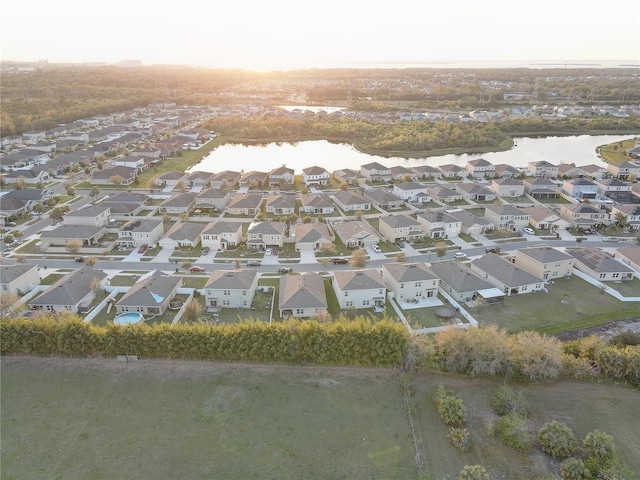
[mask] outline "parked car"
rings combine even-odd
[[[269,256],[272,255],[272,251],[269,247],[267,250],[266,248],[265,255],[265,256]]]
[[[203,272],[205,271],[204,267],[200,266],[191,266],[189,270],[191,273],[198,272]]]
[[[247,262],[247,266],[260,266],[261,264],[262,263],[258,260],[251,260]]]
[[[400,240],[396,240],[396,243],[398,247],[403,248],[404,248],[405,244],[404,245],[404,241]]]
[[[207,255],[209,253],[210,249],[209,247],[203,247],[201,250],[201,255]]]
[[[373,245],[372,248],[373,251],[377,253],[381,253],[381,247],[380,249],[379,245]]]
[[[140,246],[138,250],[138,253],[145,253],[147,251],[148,247],[148,245],[144,244]]]
[[[6,226],[11,227],[16,227],[18,223],[10,221],[12,222],[8,222],[7,221]]]
[[[82,263],[84,263],[85,259],[85,257],[76,257],[75,260],[75,262]]]
[[[499,247],[486,247],[485,251],[487,252],[485,253],[499,253],[500,249]]]
[[[292,270],[291,268],[287,267],[279,267],[278,272],[286,274],[291,272]]]
[[[454,254],[454,258],[459,259],[465,258],[468,256],[463,252],[457,252]]]
[[[530,235],[534,235],[535,233],[535,232],[532,228],[526,227],[524,227],[523,230],[523,232]]]
[[[333,258],[332,261],[335,264],[345,264],[349,263],[349,260],[347,258],[341,257],[337,257],[339,258]]]

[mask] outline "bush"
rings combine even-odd
[[[511,359],[515,366],[518,375],[525,380],[531,382],[551,381],[557,379],[562,371],[562,361],[563,347],[561,342],[554,337],[543,335],[533,331],[524,331],[515,335],[513,339],[513,350]]]
[[[461,452],[465,453],[469,450],[470,446],[470,434],[468,430],[464,428],[451,428],[447,437],[453,445],[457,447]]]
[[[515,412],[522,416],[526,415],[528,410],[528,406],[522,390],[516,390],[505,383],[495,392],[491,400],[491,407],[501,416],[507,415],[512,412]]]
[[[577,442],[576,438],[570,427],[563,423],[558,422],[554,420],[543,425],[538,434],[538,441],[544,451],[549,454],[556,457],[564,457],[570,455],[575,450]]]
[[[526,417],[522,416],[515,412],[512,412],[501,418],[496,424],[496,430],[499,434],[502,441],[507,445],[521,452],[529,452],[533,447],[535,442],[534,437],[529,430]]]
[[[622,379],[636,386],[640,386],[640,347],[634,346],[628,346],[623,348],[610,347],[606,347],[598,351],[596,355],[595,361],[603,374],[611,378]]]
[[[612,436],[602,431],[595,430],[587,434],[587,435],[583,441],[583,448],[589,457],[595,457],[602,460],[609,460],[615,458],[616,453],[615,451],[615,447]]]
[[[488,480],[490,479],[489,475],[484,467],[480,465],[466,465],[461,471],[459,476],[459,480]]]
[[[640,345],[640,332],[626,331],[615,336],[609,341],[609,345],[621,348],[628,346],[636,346]]]
[[[441,418],[446,425],[453,426],[459,426],[465,423],[466,417],[466,408],[464,405],[463,401],[451,392],[447,391],[443,385],[439,384],[434,394],[434,399]]]
[[[585,480],[589,478],[589,473],[583,461],[579,458],[571,457],[562,462],[561,467],[561,476],[563,480]]]

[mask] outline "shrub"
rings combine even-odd
[[[604,460],[609,460],[614,458],[616,454],[615,451],[615,447],[612,436],[602,431],[595,430],[587,434],[587,435],[583,441],[583,447],[589,457],[595,457]]]
[[[584,463],[581,459],[575,457],[571,457],[562,462],[561,467],[560,473],[563,480],[585,480],[589,478],[589,473]]]
[[[491,406],[499,415],[503,416],[513,412],[515,412],[522,416],[526,415],[528,410],[528,405],[524,397],[524,394],[522,390],[516,390],[505,383],[497,389],[491,400]]]
[[[562,361],[563,365],[562,368],[564,376],[578,379],[584,379],[595,376],[595,373],[592,363],[589,359],[581,357],[576,357],[565,352],[562,356]]]
[[[480,465],[466,465],[461,471],[459,476],[459,480],[488,480],[490,479],[489,475],[484,467]]]
[[[447,437],[453,445],[457,447],[460,451],[464,453],[468,451],[470,447],[470,434],[468,430],[464,428],[451,428]]]
[[[466,409],[461,399],[452,395],[447,395],[440,403],[438,410],[443,421],[446,425],[453,426],[462,425],[466,419]]]
[[[557,379],[562,371],[562,356],[563,350],[562,343],[554,337],[543,335],[537,332],[531,331],[526,331],[516,334],[513,338],[513,351],[511,357],[517,371],[517,374],[525,380],[531,382],[551,381]]]
[[[554,420],[543,425],[538,434],[538,441],[544,451],[549,454],[556,457],[564,457],[571,454],[575,450],[577,441],[575,436],[570,427],[563,423]]]
[[[634,346],[628,346],[623,348],[609,347],[605,347],[597,352],[595,360],[602,373],[608,377],[622,379],[634,385],[640,385],[640,347]]]
[[[499,434],[502,441],[507,445],[519,451],[526,452],[530,451],[533,447],[534,443],[534,437],[529,430],[526,417],[522,416],[515,412],[512,412],[507,415],[502,417],[496,424],[496,430]]]
[[[609,341],[609,345],[617,347],[636,346],[640,345],[640,332],[626,331],[615,336]]]
[[[565,353],[573,355],[574,357],[583,358],[594,360],[597,352],[598,351],[605,346],[603,341],[598,337],[594,335],[570,341],[564,343],[563,348]]]

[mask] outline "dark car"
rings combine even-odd
[[[85,259],[85,257],[76,257],[75,260],[75,262],[82,263],[84,263]]]
[[[280,267],[277,272],[286,274],[291,272],[292,270],[291,268],[287,267]]]
[[[404,248],[405,245],[403,240],[396,240],[396,243],[398,247],[403,248]]]
[[[500,249],[499,247],[488,247],[485,249],[486,253],[499,253]]]
[[[260,266],[261,264],[261,262],[257,260],[251,260],[247,262],[247,266]]]
[[[346,258],[339,257],[341,258],[333,258],[332,261],[335,264],[345,264],[349,263],[349,260]]]
[[[209,253],[210,249],[209,247],[203,247],[201,250],[201,254],[203,255],[207,255]]]

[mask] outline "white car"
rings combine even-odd
[[[523,228],[523,232],[530,235],[534,235],[535,234],[534,230],[528,227],[524,227],[526,228]]]
[[[468,256],[463,252],[457,252],[454,254],[454,258],[459,259],[465,258]]]
[[[272,255],[272,250],[270,249],[266,249],[265,254],[265,256],[269,256]]]
[[[378,245],[374,245],[371,247],[374,252],[377,253],[381,253],[381,249]]]

